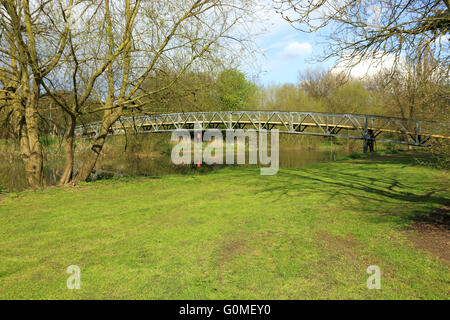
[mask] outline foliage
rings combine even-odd
[[[217,80],[217,91],[221,109],[224,110],[236,110],[245,109],[249,104],[250,97],[255,93],[257,89],[255,85],[246,79],[245,74],[236,69],[226,69],[219,74]]]
[[[132,108],[125,111],[125,115],[136,115],[148,113],[163,113],[178,112],[201,111],[214,110],[218,109],[218,103],[216,97],[216,83],[214,75],[206,72],[198,72],[190,71],[178,77],[177,81],[169,88],[163,91],[157,93],[146,99],[144,106],[137,108]],[[157,91],[161,88],[166,87],[172,82],[177,75],[169,70],[164,70],[153,75],[147,78],[142,87],[145,92]]]
[[[430,160],[422,161],[422,163],[429,165],[433,167],[444,169],[450,169],[450,142],[447,140],[436,140],[431,142],[431,152],[433,156]]]
[[[384,70],[379,74],[361,79],[355,79],[332,70],[327,71],[307,69],[299,73],[299,83],[295,85],[289,84],[266,86],[261,87],[258,91],[255,99],[257,108],[268,110],[325,112],[342,113],[362,113],[376,115],[392,116],[423,120],[433,120],[443,122],[448,122],[449,104],[449,82],[444,70],[439,71],[432,68],[427,59],[416,61],[411,61],[398,66],[395,72]]]
[[[362,113],[373,114],[373,112],[370,108],[370,92],[366,90],[361,82],[348,82],[335,90],[328,99],[329,111],[339,113],[349,113],[360,114]]]
[[[435,69],[430,56],[426,56],[417,60],[412,60],[408,59],[393,70],[386,70],[368,81],[368,84],[373,92],[379,97],[385,107],[383,109],[386,114],[391,114],[399,117],[416,119],[435,120],[443,122],[448,121],[449,101],[450,94],[449,85],[448,70],[439,69]]]

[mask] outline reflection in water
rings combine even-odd
[[[144,175],[162,175],[176,173],[188,174],[195,170],[197,162],[193,153],[190,161],[196,162],[191,166],[187,165],[174,165],[171,161],[170,156],[156,158],[148,157],[145,154],[135,159],[117,159],[112,163],[107,164],[100,162],[98,167],[102,170],[111,174],[129,175],[133,176]],[[325,162],[346,156],[350,153],[344,149],[339,149],[332,152],[329,150],[325,150],[281,148],[279,154],[279,163],[281,168],[295,168],[320,162]],[[263,165],[255,164],[254,160],[259,158],[257,150],[254,154],[253,163],[250,159],[249,151],[245,152],[236,152],[234,155],[234,165],[243,164],[244,166],[255,165],[264,167],[269,165]],[[223,166],[227,166],[227,155],[225,151],[223,154],[224,160]],[[215,165],[209,169],[221,168],[223,165]],[[203,159],[202,168],[208,167]],[[267,155],[270,160],[270,150]]]
[[[198,169],[195,165],[176,166],[172,163],[169,154],[158,156],[148,156],[145,152],[140,154],[128,153],[123,153],[117,157],[112,157],[106,156],[97,163],[94,179],[99,179],[117,176],[157,176],[177,173],[184,174],[194,173]],[[284,148],[280,148],[279,157],[280,168],[295,168],[320,162],[333,161],[333,153],[328,150],[324,150]],[[24,170],[20,170],[23,166],[20,160],[17,158],[5,166],[0,168],[0,192],[7,190],[10,191],[19,191],[26,188],[26,182]],[[44,178],[47,186],[55,185],[58,183],[63,167],[63,161],[47,161],[44,170]],[[342,148],[338,148],[334,153],[336,159],[346,156],[351,153]],[[245,155],[245,162],[247,166],[249,162],[249,156],[248,151]],[[209,167],[209,170],[214,170],[223,166],[217,166]],[[201,170],[206,169],[207,166],[203,164]],[[237,154],[234,162],[237,163]]]
[[[280,167],[285,168],[294,168],[315,163],[322,162],[333,161],[333,152],[329,151],[314,150],[294,149],[285,149],[280,151]],[[351,153],[343,149],[339,149],[334,151],[334,158],[336,159],[341,158]]]

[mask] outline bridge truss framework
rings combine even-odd
[[[429,139],[450,139],[450,123],[442,123],[436,122],[367,115],[301,112],[262,111],[220,111],[216,112],[197,112],[158,114],[121,118],[112,125],[109,131],[110,134],[170,132],[180,128],[192,131],[199,126],[202,130],[213,129],[225,130],[230,129],[253,129],[257,131],[279,129],[280,133],[309,135],[350,139],[358,139],[364,141],[364,153],[368,150],[373,151],[374,145],[376,141],[417,146],[428,146]],[[78,126],[75,130],[76,137],[93,138],[99,133],[101,126],[101,121]]]

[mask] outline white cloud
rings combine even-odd
[[[310,43],[306,42],[291,42],[288,46],[287,45],[281,53],[281,57],[290,59],[292,58],[296,58],[306,56],[311,54],[312,52],[312,47]]]
[[[374,54],[374,58],[368,58],[361,61],[357,63],[349,61],[348,59],[343,59],[339,60],[336,66],[332,68],[331,72],[335,73],[339,73],[343,72],[348,74],[354,78],[359,79],[366,77],[370,77],[375,75],[385,70],[391,70],[395,65],[396,60],[394,55],[390,54],[384,54],[380,53]]]
[[[263,49],[267,52],[271,50],[275,50],[279,51],[281,49],[286,47],[294,41],[292,40],[298,36],[294,33],[290,33],[292,34],[283,34],[280,38],[280,35],[276,35],[271,38],[276,38],[280,40],[278,41],[273,41],[267,46]]]
[[[449,44],[450,40],[450,37],[446,35],[442,35],[438,37],[435,41],[435,42],[438,46],[439,44],[443,45],[445,44]]]

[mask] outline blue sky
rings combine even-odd
[[[250,28],[259,34],[253,39],[260,53],[256,59],[242,68],[245,73],[259,84],[268,85],[288,83],[296,84],[299,80],[299,73],[308,69],[332,69],[337,72],[348,72],[353,78],[362,78],[379,73],[384,68],[392,68],[395,60],[393,55],[387,55],[382,58],[369,59],[357,64],[349,71],[347,62],[336,63],[336,58],[325,61],[319,63],[319,58],[323,55],[327,32],[325,28],[315,33],[304,33],[294,28],[277,13],[266,0],[262,0],[255,13],[256,21]],[[295,13],[290,12],[288,16],[295,17]],[[332,28],[331,24],[326,28]]]
[[[334,61],[317,62],[317,59],[323,51],[323,47],[319,40],[322,40],[319,34],[311,34],[300,32],[294,28],[270,7],[261,7],[260,11],[255,13],[262,22],[265,30],[261,31],[260,35],[256,37],[255,41],[257,48],[261,51],[261,55],[258,61],[258,79],[260,83],[265,85],[287,83],[297,83],[299,72],[308,68],[329,68],[334,65]]]
[[[395,64],[395,55],[378,52],[373,52],[373,58],[369,58],[356,64],[349,70],[349,64],[344,59],[338,63],[336,58],[320,62],[319,58],[323,55],[327,39],[327,32],[332,28],[332,24],[318,32],[312,33],[305,33],[296,29],[281,17],[272,6],[271,1],[267,0],[260,0],[254,13],[254,21],[249,24],[250,30],[257,35],[253,39],[259,53],[250,60],[244,61],[240,69],[245,72],[248,78],[260,85],[273,85],[287,83],[297,84],[299,80],[299,73],[308,69],[314,69],[333,70],[333,72],[344,72],[356,79],[361,79],[378,74],[384,69],[391,69]],[[287,13],[291,18],[295,18],[296,13],[292,12]]]

